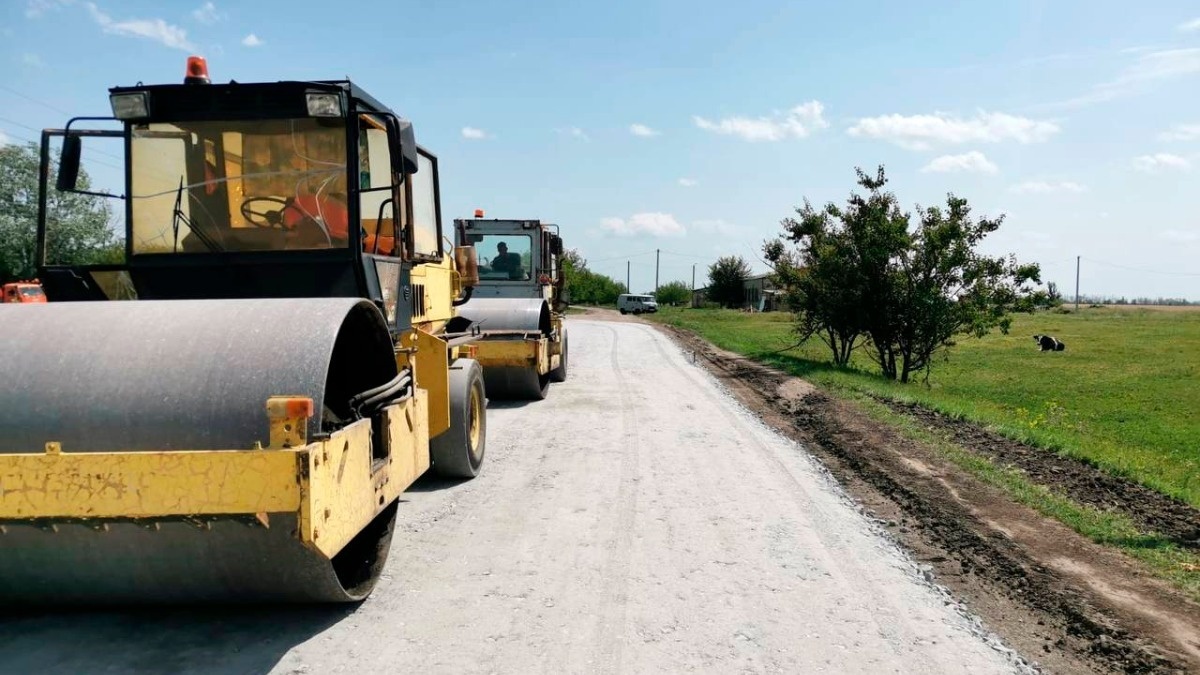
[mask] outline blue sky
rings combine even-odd
[[[631,260],[633,291],[654,287],[654,249],[662,249],[660,281],[702,279],[707,264],[723,253],[753,257],[802,200],[842,202],[853,187],[854,166],[886,165],[893,189],[908,207],[943,201],[948,191],[968,198],[978,214],[1008,216],[986,248],[1044,264],[1044,277],[1073,290],[1076,256],[1082,256],[1083,293],[1200,298],[1200,6],[1193,1],[1129,3],[1014,0],[1000,3],[782,2],[695,3],[674,0],[610,3],[387,2],[364,5],[300,2],[11,0],[0,11],[0,131],[10,142],[35,137],[34,129],[60,125],[72,114],[107,114],[109,86],[180,81],[187,54],[205,55],[214,80],[330,79],[348,76],[414,122],[419,142],[440,157],[444,218],[469,215],[478,206],[490,217],[538,218],[560,224],[568,246],[581,249],[593,268],[622,279]]]

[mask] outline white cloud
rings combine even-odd
[[[50,11],[54,10],[58,10],[73,3],[74,0],[29,0],[26,4],[25,15],[28,18],[38,18]]]
[[[205,2],[202,6],[192,11],[192,16],[197,22],[208,25],[214,24],[224,16],[217,11],[216,7],[213,2]]]
[[[1159,134],[1159,140],[1166,141],[1187,141],[1200,140],[1200,124],[1180,124],[1175,126],[1170,130]]]
[[[1051,182],[1043,181],[1027,181],[1012,186],[1008,189],[1013,193],[1024,194],[1081,193],[1088,191],[1086,186],[1072,181]]]
[[[1177,30],[1184,32],[1191,32],[1200,31],[1200,17],[1196,18],[1177,25]]]
[[[823,104],[814,100],[794,107],[785,113],[775,112],[769,117],[762,116],[755,118],[740,116],[728,117],[715,122],[699,116],[693,116],[694,123],[701,129],[724,135],[734,135],[751,142],[766,141],[779,141],[791,138],[804,139],[817,130],[827,128],[830,124],[823,118]]]
[[[466,139],[477,140],[484,139],[488,137],[487,133],[484,130],[468,126],[462,128],[461,133],[462,137]]]
[[[1056,123],[1046,120],[1037,120],[1008,114],[980,111],[972,118],[966,119],[939,112],[931,114],[906,115],[894,114],[861,119],[846,132],[851,136],[884,140],[907,149],[926,150],[938,144],[950,145],[979,142],[994,143],[1012,140],[1022,144],[1044,142],[1061,130]]]
[[[686,229],[669,213],[637,213],[626,219],[614,217],[602,218],[601,223],[601,229],[617,236],[631,236],[646,235],[656,237],[680,236],[686,233]]]
[[[1171,229],[1163,231],[1159,234],[1160,238],[1173,242],[1180,243],[1190,243],[1200,241],[1200,228],[1188,230]]]
[[[28,66],[38,68],[45,67],[45,63],[37,54],[31,53],[23,53],[21,57],[22,63]]]
[[[2,131],[0,131],[0,148],[6,145],[10,142],[8,136]]]
[[[186,31],[161,19],[129,19],[122,21],[117,21],[97,7],[95,3],[88,2],[84,4],[94,21],[100,26],[105,33],[127,37],[139,37],[154,41],[168,47],[188,51],[193,51],[195,47],[187,40]]]
[[[630,133],[636,136],[643,137],[651,137],[660,135],[660,132],[640,123],[635,123],[629,126]]]
[[[951,173],[979,173],[994,174],[998,173],[998,167],[979,151],[972,151],[957,155],[945,155],[935,158],[922,168],[920,172]]]
[[[1146,172],[1155,172],[1161,169],[1171,169],[1186,170],[1190,168],[1191,164],[1189,160],[1183,157],[1167,153],[1156,153],[1152,155],[1145,155],[1138,157],[1133,160],[1133,166],[1136,170]]]
[[[1060,103],[1052,104],[1047,107],[1072,107],[1108,101],[1121,97],[1137,93],[1156,83],[1184,76],[1200,73],[1200,48],[1182,48],[1180,49],[1159,50],[1141,54],[1134,63],[1128,66],[1113,79],[1096,85],[1087,93]]]
[[[254,33],[250,33],[241,41],[242,45],[253,48],[261,46],[266,43]]]
[[[682,177],[678,179],[678,184],[683,187],[694,187],[699,183],[695,180],[690,178]]]

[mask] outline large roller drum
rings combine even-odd
[[[548,336],[552,330],[551,313],[547,302],[541,298],[496,298],[474,297],[459,308],[459,315],[480,323],[480,328],[485,334],[516,333]]]
[[[549,337],[553,329],[549,305],[544,299],[538,298],[473,298],[459,309],[461,315],[479,323],[486,340],[523,340]],[[546,396],[551,377],[549,373],[538,373],[536,366],[524,367],[486,364],[484,368],[485,387],[490,398],[505,399],[541,400]]]
[[[0,309],[0,454],[41,453],[48,441],[60,441],[64,453],[247,449],[270,438],[264,402],[275,395],[311,397],[317,413],[309,421],[309,437],[321,431],[322,410],[347,418],[351,396],[391,380],[397,373],[391,340],[380,312],[371,303],[352,298],[53,303]],[[295,601],[355,601],[367,595],[377,579],[389,547],[395,515],[393,503],[331,560],[296,538],[297,513],[266,513],[269,528],[255,514],[72,522],[0,521],[0,606],[62,602]]]

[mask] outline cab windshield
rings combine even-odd
[[[43,297],[45,292],[39,287],[35,287],[31,286],[29,287],[19,287],[18,291],[22,297],[32,298]]]
[[[347,246],[349,232],[347,201],[347,157],[345,120],[302,118],[293,119],[145,124],[132,129],[130,158],[133,250],[134,254],[340,248]]]
[[[532,239],[529,235],[490,235],[472,235],[471,240],[478,252],[480,265],[479,270],[481,280],[527,280],[531,279]]]

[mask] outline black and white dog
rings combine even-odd
[[[1041,352],[1050,351],[1065,351],[1065,344],[1050,335],[1034,335],[1033,338],[1039,344]]]

